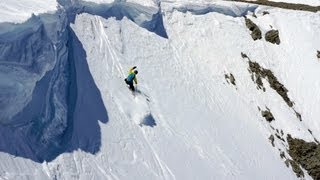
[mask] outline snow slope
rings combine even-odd
[[[128,133],[143,134],[141,138],[125,139],[123,143],[142,143],[144,147],[142,152],[134,150],[138,148],[125,148],[127,156],[134,158],[136,153],[137,162],[133,167],[139,166],[139,162],[145,157],[140,154],[150,155],[154,159],[158,159],[156,163],[152,161],[147,161],[147,168],[138,168],[133,172],[126,174],[120,174],[120,179],[144,173],[147,179],[195,179],[226,178],[265,177],[263,166],[273,172],[279,172],[269,176],[274,178],[287,177],[291,173],[275,158],[266,158],[272,150],[262,136],[251,138],[254,134],[260,134],[255,128],[245,129],[246,133],[232,133],[241,126],[249,126],[250,122],[234,123],[242,120],[236,113],[229,113],[224,117],[216,111],[225,105],[223,103],[215,106],[208,96],[208,90],[219,89],[219,84],[212,83],[208,88],[203,84],[198,87],[188,74],[192,76],[202,76],[198,73],[186,72],[182,70],[193,69],[188,63],[184,65],[186,58],[173,59],[177,52],[169,41],[160,37],[156,37],[144,30],[140,29],[128,20],[118,23],[114,20],[110,20],[105,23],[103,19],[96,17],[89,18],[82,14],[77,18],[74,29],[81,42],[87,42],[84,47],[87,53],[89,67],[100,91],[104,94],[103,98],[109,108],[113,106],[121,111],[109,111],[110,123],[113,116],[122,116],[113,123],[125,127],[126,131],[122,134],[116,135],[120,137],[126,137]],[[133,62],[141,69],[139,76],[150,75],[140,79],[141,91],[148,94],[151,101],[147,107],[143,104],[148,103],[143,95],[139,95],[135,98],[129,97],[130,93],[122,83],[124,74],[124,67],[128,68]],[[138,127],[139,121],[150,112],[158,125],[151,129],[147,127]],[[243,159],[249,159],[253,153],[260,154],[255,163],[244,164]],[[153,176],[148,177],[148,173],[157,163],[159,167]],[[207,71],[201,67],[194,67],[198,72]],[[248,144],[267,148],[258,149],[248,146]],[[224,122],[228,119],[235,120],[228,123]],[[151,146],[148,153],[143,151]],[[157,75],[163,77],[155,81]],[[175,104],[176,108],[172,108],[169,104]],[[184,73],[186,77],[178,77]],[[115,169],[123,169],[122,165]],[[111,27],[104,30],[104,26]],[[237,141],[236,134],[241,141]],[[242,152],[240,159],[238,152]],[[97,37],[91,34],[102,35]],[[76,26],[80,24],[81,30]],[[190,88],[190,92],[184,91]],[[121,34],[117,34],[121,29]],[[111,141],[107,139],[103,142]],[[180,71],[175,68],[179,67]],[[278,162],[279,166],[275,167]],[[112,130],[104,130],[108,132]],[[116,155],[108,155],[113,157]]]
[[[1,8],[0,15],[0,23],[6,22],[21,23],[25,21],[30,18],[32,14],[37,15],[44,13],[54,13],[57,9],[58,4],[56,0],[43,0],[39,1],[35,0],[11,0],[7,1],[4,0],[0,1],[0,10]]]
[[[319,109],[319,65],[315,52],[320,49],[319,28],[319,13],[299,12],[231,2],[162,2],[160,7],[150,1],[132,2],[93,2],[87,3],[82,1],[64,9],[59,10],[54,14],[44,14],[17,25],[0,24],[3,28],[0,33],[0,100],[1,112],[0,179],[297,179],[291,168],[287,167],[278,154],[283,151],[288,158],[286,142],[276,138],[274,148],[267,138],[282,131],[284,139],[287,134],[309,141],[320,138]],[[295,104],[290,108],[280,95],[263,80],[266,91],[259,90],[251,78],[248,59],[240,56],[244,52],[251,60],[272,71],[281,83],[289,90],[288,95]],[[261,40],[253,41],[242,16],[246,14],[258,25],[264,34],[271,29],[279,29],[281,44],[277,45]],[[138,65],[138,93],[132,94],[123,82],[129,68],[134,65]],[[270,124],[262,117],[258,107],[263,110],[269,108],[275,119]],[[235,76],[236,87],[228,83],[224,76],[230,72]],[[302,122],[297,118],[295,111],[301,114]],[[270,14],[265,15],[261,13],[267,10]],[[253,10],[258,18],[252,17]]]

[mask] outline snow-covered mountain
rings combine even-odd
[[[77,1],[73,0],[49,0],[38,2],[34,0],[0,1],[0,179],[147,179],[191,179],[320,179],[320,124],[319,120],[320,112],[320,14],[303,7],[300,11],[274,7],[230,1],[174,1],[130,0],[126,1],[100,0]],[[124,79],[132,66],[137,66],[139,70],[137,92],[133,93],[127,88]],[[310,0],[307,4],[317,6],[317,0]]]

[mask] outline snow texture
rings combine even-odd
[[[69,1],[59,0],[61,7],[53,13],[43,13],[51,10],[49,6],[38,11],[40,15],[31,16],[28,20],[21,18],[11,19],[12,23],[0,23],[0,152],[0,179],[193,179],[295,179],[296,175],[285,164],[279,155],[279,150],[288,156],[286,142],[276,138],[273,147],[267,138],[279,131],[294,137],[310,141],[320,138],[319,108],[320,95],[320,65],[315,54],[320,48],[320,13],[286,10],[241,3],[218,1],[162,1]],[[248,59],[271,71],[288,90],[288,96],[295,104],[290,108],[280,95],[262,78],[265,91],[259,90],[250,74]],[[261,30],[263,35],[272,28],[278,30],[282,44],[274,45],[262,39],[253,42],[242,15],[247,15]],[[135,66],[139,69],[137,91],[132,93],[123,81],[130,67]],[[267,123],[260,110],[269,109],[275,119]],[[226,83],[225,74],[232,74],[236,81],[236,86]],[[299,121],[296,112],[300,112],[303,122]],[[249,58],[243,58],[240,53],[245,53]],[[19,11],[20,5],[12,4]]]
[[[34,0],[1,0],[0,3],[0,23],[6,22],[17,23],[21,23],[29,19],[33,14],[37,15],[45,13],[54,13],[57,9],[58,4],[57,1],[53,0],[40,0],[42,1]]]

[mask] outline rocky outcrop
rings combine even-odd
[[[225,78],[229,84],[230,81],[231,84],[236,85],[235,80],[235,79],[232,73],[228,74],[225,74]]]
[[[270,109],[266,108],[268,109],[261,112],[262,116],[266,119],[266,121],[270,122],[274,120],[275,120],[273,115],[270,111]]]
[[[264,15],[271,14],[267,11],[263,11],[262,15],[263,14]]]
[[[320,179],[320,145],[314,142],[307,142],[301,139],[292,138],[290,134],[287,137],[288,145],[289,143],[289,148],[288,152],[292,158],[294,162],[298,164],[305,169],[308,173],[313,179],[318,180]],[[291,163],[292,167],[294,168],[293,163]]]
[[[261,31],[258,26],[249,19],[245,17],[245,21],[247,28],[251,31],[251,35],[253,39],[253,40],[257,40],[262,38]]]
[[[272,30],[268,31],[265,35],[265,37],[266,41],[267,41],[271,43],[279,45],[280,44],[279,31],[277,30]]]
[[[251,61],[251,60],[245,53],[241,52],[241,54],[242,58],[247,59],[248,59],[249,67],[248,69],[251,74],[252,81],[256,83],[257,85],[257,89],[261,89],[266,92],[266,88],[264,86],[262,79],[264,79],[268,81],[271,88],[277,92],[283,99],[289,107],[293,109],[297,118],[301,121],[302,121],[302,117],[300,113],[293,107],[294,103],[288,96],[288,91],[283,84],[279,82],[277,78],[273,73],[271,70],[261,67],[259,63]]]
[[[289,3],[285,2],[278,2],[263,0],[254,1],[250,0],[230,0],[232,1],[243,2],[255,4],[268,6],[281,8],[286,9],[297,10],[302,11],[306,11],[315,12],[320,11],[320,6],[312,6],[304,4]],[[302,0],[301,3],[303,3]]]
[[[275,142],[275,139],[273,135],[270,135],[269,139],[273,147],[275,147],[274,140]]]
[[[273,89],[282,97],[289,107],[293,107],[293,103],[288,96],[288,91],[284,86],[284,85],[280,83],[276,77],[274,75],[271,70],[261,67],[257,62],[253,62],[249,60],[249,70],[255,78],[255,80],[258,86],[258,88],[265,90],[263,86],[263,84],[261,78],[263,78],[267,79],[269,83],[271,88]]]

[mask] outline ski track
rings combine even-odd
[[[107,59],[109,60],[104,62],[108,63],[106,64],[111,64],[106,67],[111,67],[112,73],[112,74],[116,76],[117,78],[117,75],[114,70],[114,69],[118,69],[118,73],[120,72],[122,78],[124,74],[122,70],[122,66],[120,65],[118,57],[110,44],[110,39],[109,41],[108,36],[105,32],[102,24],[100,20],[98,20],[96,16],[94,21],[98,22],[99,26],[98,28],[94,23],[94,30],[100,31],[97,33],[100,34],[102,38],[100,42],[100,50],[101,52],[105,50],[107,50],[112,58]],[[168,179],[168,173],[172,176],[173,176],[168,167],[165,165],[163,163],[160,159],[147,138],[142,128],[140,128],[143,134],[144,139],[148,146],[148,149],[150,149],[154,157],[155,161],[161,172],[162,179]],[[126,103],[122,103],[120,99],[114,99],[116,104],[118,104],[118,108],[122,111],[122,113],[126,114],[126,111],[121,107],[124,107]],[[119,97],[119,96],[119,95],[114,94],[111,96],[115,97]],[[120,96],[124,96],[127,96],[123,92]],[[104,57],[103,59],[104,61],[108,58]],[[131,117],[127,117],[128,121]],[[132,125],[136,125],[134,122]],[[170,179],[175,179],[173,178],[169,178]],[[105,48],[103,47],[106,46]]]
[[[123,72],[122,67],[118,58],[119,57],[115,55],[116,53],[114,52],[109,40],[108,37],[105,32],[101,21],[99,19],[100,28],[103,39],[107,46],[107,49],[111,51],[108,52],[110,52],[112,61],[112,67],[116,67],[121,74],[121,77],[124,77],[125,75]],[[162,179],[176,179],[174,178],[168,178],[167,172],[165,171],[168,171],[171,176],[174,177],[174,176],[168,167],[162,163],[156,152],[152,147],[152,146],[147,137],[143,128],[141,128],[144,138],[148,145],[149,149],[151,149],[152,152],[155,160],[156,160],[158,166],[160,167]],[[122,104],[118,104],[119,109],[122,109],[120,108],[126,105]],[[126,118],[130,119],[132,118],[128,117]],[[124,113],[125,113],[123,110],[121,111]],[[125,94],[122,95],[125,96]],[[112,72],[114,72],[113,70]],[[149,110],[150,112],[150,109]]]

